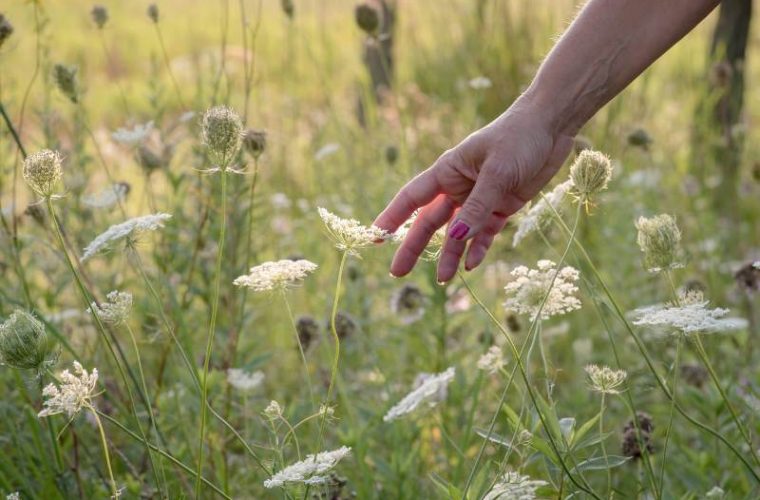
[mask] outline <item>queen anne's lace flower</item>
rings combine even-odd
[[[89,207],[99,209],[106,209],[114,206],[125,198],[129,190],[129,185],[125,183],[116,183],[95,194],[82,196],[82,202]]]
[[[480,357],[477,363],[477,368],[488,372],[489,373],[493,374],[499,371],[505,364],[504,357],[501,348],[495,345],[491,346],[487,352]]]
[[[82,408],[91,406],[91,400],[98,378],[98,372],[95,367],[90,374],[79,362],[73,361],[74,373],[64,370],[60,375],[60,388],[51,383],[44,388],[42,394],[47,398],[44,402],[44,408],[39,412],[38,417],[45,417],[61,413],[65,413],[70,417],[79,412]]]
[[[705,300],[702,293],[697,291],[690,291],[680,294],[678,304],[669,303],[662,305],[655,305],[637,309],[633,311],[634,325],[670,327],[684,334],[698,333],[721,332],[746,328],[748,323],[744,318],[724,318],[730,310],[721,308],[707,309],[709,301]]]
[[[446,237],[446,227],[444,226],[434,232],[427,244],[424,251],[421,255],[420,258],[425,261],[433,262],[439,259]],[[418,215],[416,211],[402,226],[400,226],[392,236],[393,240],[400,243],[404,240]]]
[[[504,305],[506,309],[521,314],[528,314],[532,321],[540,312],[540,319],[547,319],[552,316],[565,314],[581,307],[581,302],[575,295],[579,288],[574,284],[579,278],[579,272],[575,268],[567,266],[560,270],[556,270],[556,264],[548,260],[539,260],[537,264],[538,269],[529,269],[524,266],[519,266],[510,273],[515,279],[504,287],[508,297]],[[548,296],[541,310],[541,305],[548,292]]]
[[[264,487],[269,488],[282,487],[289,483],[303,483],[309,485],[321,484],[327,481],[328,477],[325,474],[336,467],[339,462],[351,453],[351,448],[344,446],[335,450],[322,452],[308,455],[304,460],[295,463],[277,472],[270,478],[264,481]]]
[[[273,420],[282,416],[283,410],[280,404],[276,400],[271,400],[270,402],[263,412],[268,418]]]
[[[379,240],[387,239],[389,235],[387,232],[375,226],[363,226],[359,221],[352,219],[344,219],[319,206],[318,211],[320,217],[323,221],[331,238],[339,250],[347,252],[353,255],[358,255],[358,250],[370,246]]]
[[[130,146],[135,146],[144,142],[150,134],[153,128],[154,122],[150,121],[144,124],[138,124],[131,128],[120,128],[115,132],[111,134],[112,139],[117,142]]]
[[[133,298],[131,294],[127,292],[112,291],[106,295],[107,301],[100,304],[93,302],[87,312],[91,314],[94,312],[103,322],[116,325],[126,322],[132,309]]]
[[[550,192],[529,208],[519,220],[517,230],[513,237],[513,247],[517,247],[518,245],[525,237],[543,227],[552,216],[555,211],[559,211],[562,202],[573,185],[573,181],[569,180],[558,185]]]
[[[597,365],[588,365],[585,369],[590,381],[591,389],[597,392],[607,394],[620,394],[618,388],[622,385],[628,374],[623,370],[614,370],[606,366],[601,367]]]
[[[526,475],[522,475],[517,472],[509,471],[502,476],[501,478],[483,498],[483,500],[532,500],[536,498],[536,490],[541,487],[545,486],[549,483],[541,480],[534,480]]]
[[[242,391],[249,391],[259,387],[262,383],[265,377],[264,373],[260,371],[250,372],[237,368],[229,368],[227,371],[227,381],[233,387]]]
[[[281,291],[292,287],[298,284],[310,274],[317,269],[318,265],[305,259],[295,260],[286,260],[271,262],[267,262],[251,268],[249,274],[238,277],[233,282],[236,286],[247,287],[257,292],[270,291]]]
[[[164,222],[173,217],[169,214],[165,213],[157,213],[133,218],[119,224],[113,225],[94,239],[84,250],[81,260],[86,260],[106,249],[116,242],[129,238],[134,239],[144,232],[151,231],[164,227]]]
[[[57,151],[47,150],[43,150],[30,155],[25,159],[22,173],[25,180],[35,193],[44,197],[51,196],[56,185],[61,179],[63,174],[62,167],[62,157]]]
[[[433,406],[445,397],[445,390],[454,378],[455,374],[455,368],[451,367],[442,373],[430,375],[425,373],[420,385],[389,410],[383,419],[386,422],[394,420],[404,415],[411,413],[423,405]]]

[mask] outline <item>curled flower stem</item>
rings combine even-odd
[[[116,484],[113,473],[108,449],[108,445],[104,429],[98,413],[93,406],[89,406],[88,408],[91,412],[97,425],[99,432],[105,460],[105,464],[109,475],[113,499],[118,499],[120,496],[119,489]]]

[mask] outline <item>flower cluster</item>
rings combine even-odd
[[[586,149],[580,153],[573,164],[570,169],[570,179],[572,183],[572,191],[581,203],[588,205],[592,196],[597,193],[606,189],[612,174],[612,166],[610,160],[607,156],[600,152]]]
[[[637,242],[644,254],[645,263],[649,271],[655,273],[672,269],[683,267],[682,258],[682,251],[680,247],[681,233],[676,223],[675,218],[667,214],[661,214],[650,218],[640,217],[635,224],[638,231]]]
[[[325,474],[336,467],[339,462],[350,454],[352,448],[344,446],[335,450],[322,452],[308,455],[304,460],[295,463],[277,472],[264,482],[264,486],[269,489],[277,487],[282,487],[290,483],[301,483],[309,485],[313,485],[325,483],[328,478]]]
[[[477,368],[492,374],[497,372],[504,367],[505,363],[504,357],[501,348],[495,345],[492,345],[487,352],[482,355],[477,362]]]
[[[74,373],[64,370],[60,375],[61,383],[59,387],[51,383],[43,389],[43,396],[47,398],[44,402],[44,407],[37,416],[44,417],[65,412],[70,418],[77,413],[84,407],[90,407],[93,394],[98,378],[98,370],[94,368],[90,374],[79,362],[73,361]]]
[[[511,273],[514,280],[505,286],[505,292],[508,297],[504,305],[506,309],[521,314],[528,314],[533,322],[538,315],[542,319],[547,319],[552,316],[564,314],[581,308],[581,301],[574,295],[579,291],[575,283],[579,278],[579,272],[575,268],[567,266],[558,271],[554,262],[547,260],[538,260],[536,269],[529,269],[524,266],[517,267]]]
[[[249,391],[259,387],[262,383],[265,377],[264,373],[260,371],[250,372],[237,368],[229,368],[227,371],[227,382],[233,387],[242,391]]]
[[[684,334],[698,333],[721,332],[746,328],[748,323],[744,318],[725,318],[729,311],[728,309],[718,308],[711,309],[707,308],[708,302],[700,291],[692,291],[680,294],[678,302],[661,305],[655,305],[637,309],[632,312],[635,319],[632,324],[640,326],[653,326],[668,327]]]
[[[169,214],[165,213],[157,213],[133,218],[119,224],[113,225],[94,239],[90,244],[85,247],[81,260],[84,261],[101,252],[109,248],[116,242],[127,239],[133,240],[146,231],[153,231],[164,227],[164,222],[173,217]]]
[[[44,197],[48,197],[52,195],[55,186],[62,177],[62,158],[59,152],[46,149],[30,155],[24,160],[23,171],[23,177],[32,190],[39,195]]]
[[[233,281],[236,286],[247,287],[257,292],[272,291],[282,291],[287,289],[296,285],[317,269],[318,265],[305,259],[295,260],[284,260],[267,262],[251,268],[249,274],[240,276]]]
[[[320,217],[323,221],[330,236],[338,249],[353,255],[358,255],[358,250],[370,246],[380,240],[386,239],[390,236],[387,232],[375,226],[368,227],[363,225],[358,221],[353,219],[345,219],[338,216],[319,206],[318,211]]]
[[[621,392],[618,389],[625,381],[627,374],[624,370],[614,370],[606,366],[588,365],[585,370],[589,378],[591,389],[596,392],[604,394],[618,394]]]
[[[224,170],[234,158],[241,146],[243,130],[241,119],[231,108],[224,106],[217,106],[209,109],[204,115],[202,122],[202,129],[203,139],[213,160]]]
[[[540,480],[534,480],[526,475],[522,475],[517,472],[511,471],[507,471],[483,498],[483,500],[532,500],[536,498],[536,490],[548,484],[547,482]]]
[[[112,291],[106,295],[107,301],[100,304],[93,302],[87,312],[91,314],[96,314],[99,319],[105,323],[116,325],[121,324],[127,321],[132,308],[133,298],[131,294],[127,292]]]
[[[452,366],[445,371],[438,374],[423,374],[420,385],[389,410],[386,414],[383,419],[386,423],[405,415],[409,414],[424,405],[434,406],[445,397],[445,390],[454,378],[455,374],[455,369]]]
[[[544,227],[551,218],[555,210],[559,212],[560,206],[573,185],[572,181],[568,180],[558,185],[549,193],[529,208],[519,220],[517,230],[513,237],[513,247],[517,247],[520,242],[528,235]]]
[[[123,182],[117,182],[107,187],[103,190],[95,194],[82,196],[81,200],[83,204],[91,208],[102,209],[107,209],[113,207],[125,199],[130,190],[130,184]]]

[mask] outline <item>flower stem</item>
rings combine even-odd
[[[314,403],[314,395],[310,377],[309,368],[303,347],[296,324],[288,298],[284,290],[283,290],[281,294],[286,307],[289,319],[294,332],[304,370],[304,374],[310,398],[313,405]]]
[[[608,455],[606,449],[604,435],[604,426],[603,422],[605,409],[605,398],[606,394],[603,392],[601,393],[600,412],[599,425],[600,445],[605,462],[606,467],[607,479],[607,486],[608,498],[612,498],[611,487],[612,482],[611,479],[611,471],[609,465],[609,460]]]
[[[677,387],[679,376],[681,350],[682,346],[682,336],[679,335],[676,340],[676,351],[673,368],[672,397],[670,408],[668,423],[664,440],[662,456],[662,461],[660,475],[660,492],[664,491],[664,485],[665,469],[668,445],[673,423],[677,392]]]
[[[111,484],[112,496],[113,499],[118,499],[120,496],[119,490],[116,484],[113,473],[108,449],[108,445],[104,429],[98,413],[93,407],[89,407],[98,427],[102,446],[105,460],[106,467],[108,472]]]

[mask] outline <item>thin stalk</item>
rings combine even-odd
[[[677,388],[679,376],[681,350],[682,346],[682,337],[680,334],[676,340],[676,352],[674,362],[674,369],[672,385],[672,392],[673,396],[670,407],[668,423],[664,440],[660,476],[660,491],[664,491],[665,486],[664,484],[665,470],[668,445],[674,419],[675,405],[677,394]]]
[[[609,465],[609,460],[604,441],[604,426],[605,398],[606,394],[603,392],[601,393],[600,412],[599,425],[600,445],[605,462],[607,478],[607,486],[608,498],[612,498],[611,489],[612,482],[611,477],[611,471]]]
[[[21,154],[24,159],[27,157],[27,153],[15,128],[12,122],[6,112],[2,102],[0,102],[0,113],[9,131]]]
[[[303,347],[296,324],[291,307],[290,305],[285,291],[283,290],[281,293],[296,340],[304,370],[304,374],[311,402],[314,404],[315,399],[310,377],[309,368]]]
[[[108,472],[111,484],[112,496],[111,498],[116,499],[120,498],[120,493],[115,481],[111,464],[107,441],[104,429],[98,413],[92,406],[88,407],[91,412],[96,422],[99,432],[105,460],[106,468]]]
[[[123,108],[126,116],[128,116],[131,114],[126,96],[124,89],[120,80],[117,80],[116,85],[119,91],[120,96]],[[107,62],[111,60],[111,55],[106,42],[102,27],[98,29],[100,43],[104,53]]]
[[[221,215],[222,219],[218,239],[218,245],[215,270],[214,286],[211,307],[211,314],[208,331],[203,370],[201,393],[201,421],[199,433],[198,474],[196,480],[195,493],[196,499],[200,498],[203,452],[207,417],[208,373],[213,349],[221,285],[222,263],[226,229],[227,195],[227,177],[226,168],[222,168],[220,173],[221,177]]]
[[[550,377],[549,368],[545,351],[543,335],[542,323],[540,320],[537,325],[537,330],[536,335],[538,339],[539,351],[541,358],[544,372],[546,393],[548,401],[551,406],[554,406],[552,395],[552,386],[553,384]]]
[[[155,29],[159,43],[167,73],[171,80],[178,100],[183,109],[188,109],[183,98],[180,87],[171,68],[171,64],[165,45],[159,23],[154,23]]]

